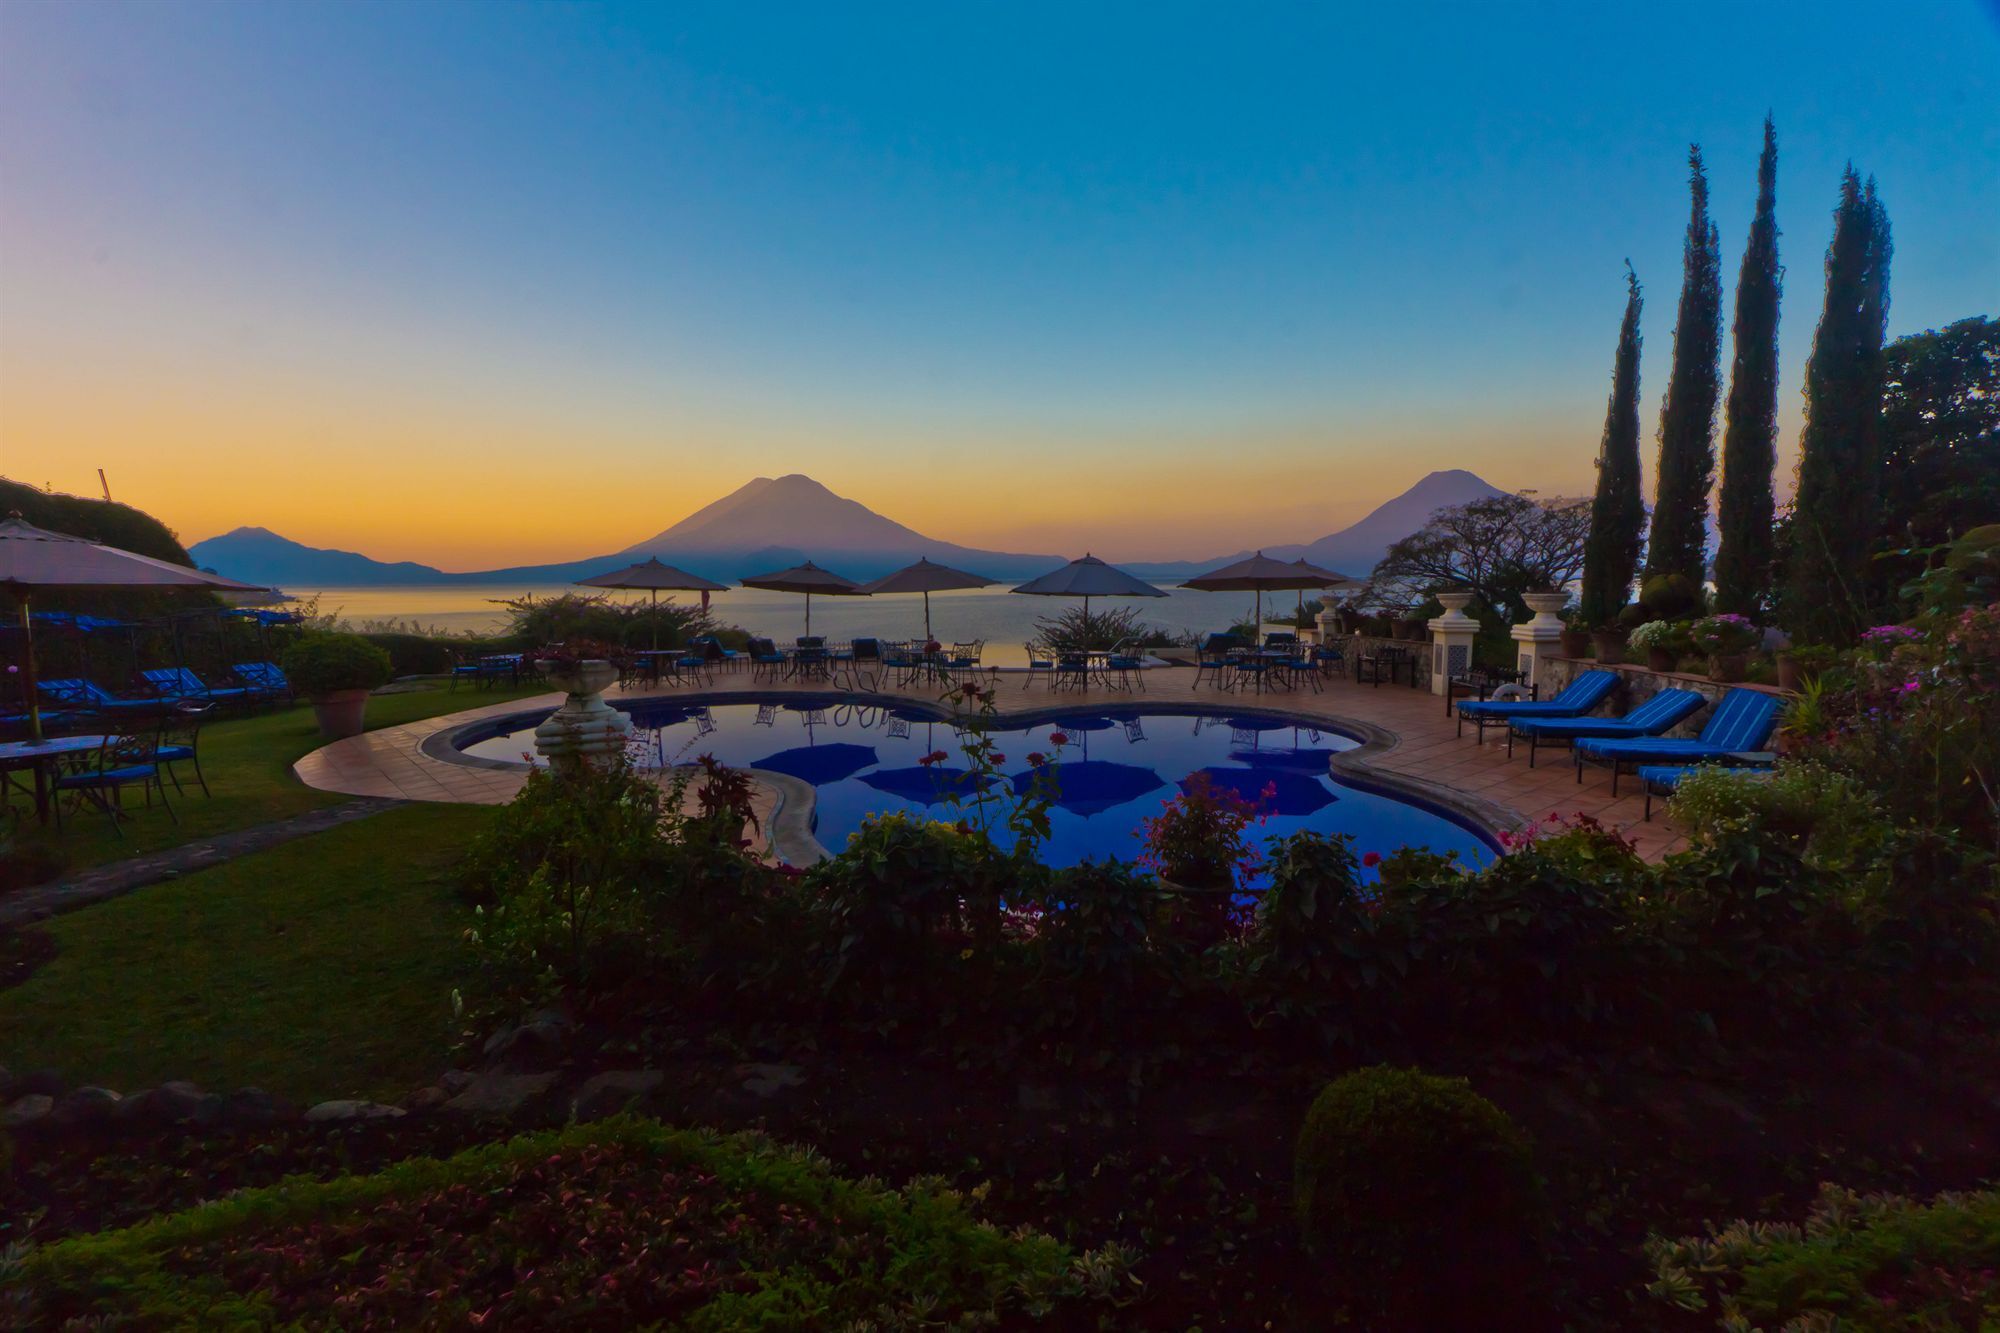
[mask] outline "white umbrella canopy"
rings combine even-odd
[[[926,558],[920,558],[918,562],[860,587],[859,592],[866,595],[885,593],[922,593],[924,600],[924,627],[927,641],[932,636],[929,597],[930,592],[972,589],[994,585],[995,580],[931,562]]]
[[[652,648],[658,649],[658,625],[656,616],[659,590],[692,591],[702,593],[705,610],[709,593],[728,590],[728,585],[664,564],[654,556],[645,561],[620,570],[577,580],[577,585],[622,590],[648,590],[650,604],[655,614],[652,621]]]
[[[802,564],[788,569],[740,579],[742,586],[770,590],[803,593],[806,599],[805,608],[806,635],[811,633],[811,599],[814,594],[847,596],[867,595],[855,581],[817,566],[809,560]]]
[[[1012,589],[1014,593],[1043,596],[1074,596],[1083,598],[1086,621],[1089,614],[1089,602],[1092,597],[1167,597],[1168,592],[1087,554],[1065,566]]]
[[[36,679],[30,603],[33,592],[48,589],[158,589],[191,588],[239,592],[264,592],[270,590],[73,536],[34,527],[15,514],[0,523],[0,587],[17,600],[24,639],[24,689],[32,739],[40,740],[42,729]]]

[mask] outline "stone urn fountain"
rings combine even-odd
[[[630,717],[606,704],[601,692],[619,678],[618,667],[609,661],[594,659],[545,665],[549,680],[568,695],[564,704],[535,728],[535,748],[557,772],[572,771],[582,766],[605,763],[623,751],[631,726]]]

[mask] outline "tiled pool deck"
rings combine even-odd
[[[1066,707],[1117,704],[1224,706],[1235,712],[1258,707],[1334,724],[1345,722],[1372,742],[1348,764],[1353,775],[1436,793],[1440,788],[1460,798],[1449,802],[1499,826],[1582,812],[1625,834],[1649,860],[1679,848],[1683,839],[1655,803],[1654,819],[1646,823],[1636,782],[1626,777],[1614,799],[1607,770],[1588,768],[1579,787],[1566,750],[1546,753],[1532,770],[1524,747],[1509,761],[1502,732],[1490,730],[1483,746],[1469,733],[1461,739],[1438,697],[1403,685],[1361,685],[1341,678],[1328,681],[1323,692],[1281,691],[1255,696],[1194,687],[1190,668],[1163,668],[1147,672],[1145,691],[1065,691],[1051,696],[1040,687],[1024,691],[1019,673],[997,676],[1002,714]],[[483,706],[469,691],[464,711],[340,740],[307,755],[294,766],[298,778],[315,788],[360,796],[493,804],[509,801],[524,782],[525,771],[455,762],[424,752],[427,739],[468,722],[553,707],[562,702],[559,693]],[[791,692],[824,694],[824,684],[789,686],[757,681],[746,671],[719,673],[698,690],[704,697]],[[936,705],[937,688],[884,689],[875,693]],[[695,690],[649,689],[607,692],[608,699],[687,695]]]

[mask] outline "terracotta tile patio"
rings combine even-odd
[[[1524,748],[1509,761],[1502,733],[1490,729],[1482,746],[1470,733],[1460,739],[1439,698],[1403,684],[1363,685],[1339,678],[1327,682],[1324,691],[1274,691],[1257,697],[1194,687],[1192,669],[1168,667],[1147,672],[1144,691],[1068,691],[1050,696],[1040,687],[1024,691],[1019,673],[998,674],[1002,713],[1089,702],[1255,704],[1315,719],[1349,719],[1391,733],[1391,747],[1364,756],[1360,775],[1372,769],[1447,787],[1511,813],[1518,823],[1581,811],[1622,832],[1651,860],[1681,846],[1683,839],[1658,807],[1647,823],[1635,781],[1623,780],[1619,797],[1611,797],[1607,771],[1587,768],[1580,786],[1566,751],[1545,752],[1531,770]],[[429,737],[472,720],[555,707],[562,696],[554,694],[482,706],[469,694],[465,710],[332,743],[298,761],[294,772],[313,787],[345,794],[501,805],[515,796],[526,776],[522,770],[481,767],[434,758],[420,748]],[[746,671],[719,673],[699,689],[705,695],[759,692],[825,693],[825,685],[788,686],[756,681]],[[885,689],[877,692],[934,704],[936,688]],[[691,690],[649,689],[608,692],[611,698],[687,694]]]

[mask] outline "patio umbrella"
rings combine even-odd
[[[1065,566],[1012,589],[1014,593],[1044,596],[1074,596],[1082,598],[1086,623],[1089,613],[1089,602],[1092,597],[1166,597],[1166,592],[1124,571],[1087,554]]]
[[[1186,580],[1181,586],[1206,591],[1255,591],[1256,597],[1255,624],[1260,635],[1262,626],[1261,599],[1265,590],[1299,590],[1301,594],[1306,589],[1327,586],[1328,577],[1340,582],[1341,576],[1310,565],[1303,561],[1287,562],[1268,557],[1259,551],[1255,555]]]
[[[42,732],[36,680],[30,600],[34,592],[46,589],[132,589],[195,588],[215,590],[262,591],[254,586],[70,535],[47,531],[28,524],[16,513],[0,523],[0,586],[19,603],[20,626],[25,638],[22,668],[31,739],[40,740]]]
[[[669,566],[652,557],[645,561],[617,571],[577,580],[577,585],[622,590],[648,590],[651,608],[652,648],[658,650],[657,598],[660,590],[701,592],[706,606],[708,594],[727,590],[727,585]]]
[[[867,595],[861,587],[853,581],[817,566],[809,560],[803,564],[789,569],[740,579],[742,586],[771,590],[801,593],[805,595],[805,634],[811,635],[811,599],[814,594],[829,595]]]
[[[1153,769],[1106,761],[1060,762],[1054,772],[1058,789],[1053,804],[1085,818],[1125,804],[1166,785]],[[1017,794],[1031,790],[1040,774],[1037,770],[1012,775],[1011,781]]]
[[[1316,586],[1320,588],[1329,588],[1357,582],[1353,577],[1317,566],[1302,558],[1294,563],[1305,573],[1320,577],[1323,581]],[[1303,619],[1303,588],[1299,593],[1298,607],[1300,618]]]
[[[784,750],[753,762],[752,767],[790,775],[817,786],[847,778],[879,761],[874,748],[850,743],[834,743],[824,747],[811,745]]]
[[[930,592],[960,590],[991,586],[996,580],[933,563],[921,557],[917,563],[861,586],[858,591],[863,595],[921,592],[924,599],[924,625],[926,641],[932,639],[929,599]]]
[[[1259,806],[1264,813],[1286,816],[1299,816],[1310,814],[1335,802],[1337,798],[1320,779],[1299,772],[1273,767],[1222,768],[1210,767],[1197,770],[1181,780],[1179,785],[1185,791],[1196,777],[1205,777],[1213,789],[1229,791],[1244,800]]]

